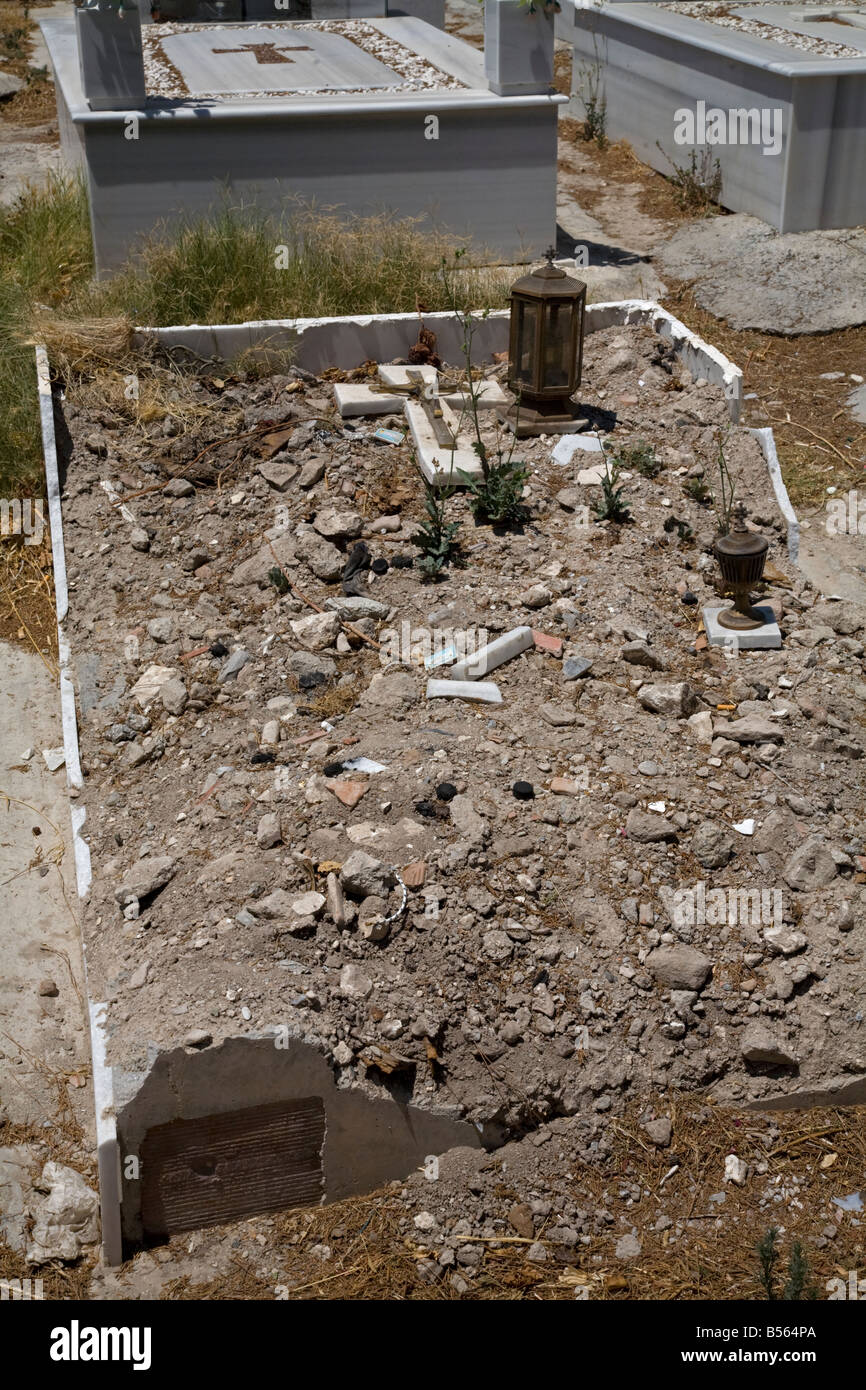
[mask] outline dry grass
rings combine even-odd
[[[28,5],[19,0],[4,0],[0,9],[0,60],[5,71],[25,79],[27,84],[21,91],[4,101],[2,109],[3,118],[18,124],[40,126],[56,119],[56,105],[54,87],[46,69],[34,69],[30,67],[33,46],[30,29],[39,19],[40,0],[31,0]]]
[[[46,511],[44,536],[41,545],[14,544],[9,540],[0,540],[0,640],[23,643],[38,653],[52,676],[57,677],[57,633],[51,552]]]
[[[649,1143],[638,1122],[648,1100],[632,1103],[624,1117],[610,1121],[614,1150],[603,1168],[571,1163],[570,1195],[589,1210],[623,1211],[618,1194],[624,1183],[640,1185],[643,1197],[627,1210],[627,1226],[635,1225],[643,1249],[636,1260],[616,1260],[610,1233],[572,1251],[548,1240],[544,1227],[537,1234],[549,1255],[542,1265],[526,1261],[527,1242],[512,1236],[486,1243],[484,1260],[460,1295],[445,1277],[432,1284],[423,1281],[418,1265],[432,1256],[400,1228],[406,1213],[398,1182],[370,1195],[239,1224],[210,1233],[223,1244],[231,1237],[230,1268],[203,1285],[185,1277],[166,1284],[161,1297],[189,1300],[468,1301],[572,1301],[579,1289],[596,1301],[763,1300],[756,1246],[771,1225],[784,1228],[780,1243],[783,1264],[796,1238],[803,1244],[819,1299],[826,1298],[825,1282],[863,1266],[865,1239],[861,1228],[845,1216],[834,1239],[819,1246],[830,1200],[862,1187],[866,1148],[863,1108],[767,1114],[726,1109],[703,1103],[700,1097],[657,1097],[657,1112],[671,1115],[674,1131],[672,1148],[660,1152]],[[766,1164],[765,1174],[752,1173],[743,1188],[723,1183],[724,1159],[731,1151],[752,1165]],[[486,1206],[497,1215],[525,1195],[508,1172],[503,1174]],[[166,1247],[178,1259],[187,1258],[186,1238],[177,1236]],[[781,1201],[759,1205],[768,1190],[779,1193]],[[662,1213],[674,1224],[663,1230],[654,1229]],[[314,1253],[314,1246],[329,1246],[329,1259]],[[209,1233],[204,1232],[200,1253],[204,1264]],[[724,1203],[709,1199],[724,1190]]]
[[[65,318],[55,314],[37,310],[32,316],[28,345],[45,344],[53,369],[64,377],[77,373],[116,365],[131,357],[133,324],[127,316],[96,318]]]

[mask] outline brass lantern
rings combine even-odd
[[[766,625],[766,616],[750,605],[750,589],[762,578],[769,543],[766,537],[748,530],[745,524],[745,506],[740,502],[735,509],[735,519],[730,532],[719,537],[713,546],[725,585],[735,593],[734,607],[719,612],[717,620],[724,628],[743,631],[755,629]]]
[[[581,380],[586,284],[570,277],[553,263],[555,251],[550,248],[545,265],[517,281],[511,288],[511,304],[508,385],[518,398],[515,405],[499,416],[519,437],[546,434],[565,434],[582,428],[585,422],[578,420],[578,407],[569,399]]]

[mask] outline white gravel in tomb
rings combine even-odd
[[[282,23],[245,26],[209,24],[164,24],[143,28],[145,80],[149,98],[176,100],[233,100],[291,96],[300,93],[308,97],[383,91],[402,94],[423,91],[464,90],[466,85],[409,48],[362,21],[325,21],[295,25]],[[215,51],[224,48],[235,57],[234,63],[226,63],[226,85],[219,90],[192,90],[181,68],[189,66],[172,40],[178,37],[184,44],[200,33],[204,61]],[[258,80],[245,87],[228,70],[249,62],[254,55],[257,65],[249,68]],[[332,36],[331,42],[316,42],[316,35]],[[297,60],[287,56],[293,47],[299,52]],[[342,47],[346,72],[340,73]],[[320,85],[314,85],[320,72],[325,77]],[[313,59],[305,59],[311,49]]]
[[[773,24],[756,16],[763,6],[739,6],[734,11],[726,4],[715,5],[704,0],[671,0],[659,7],[690,18],[697,19],[721,27],[745,33],[820,57],[860,58],[864,57],[864,49],[852,47],[835,41],[821,39]],[[803,4],[802,0],[774,0],[774,7],[789,5],[801,18],[805,12],[811,17],[819,9],[827,9],[827,18],[840,13],[839,5]],[[860,20],[859,31],[866,36],[866,8],[855,9],[850,10]],[[744,11],[756,11],[747,17]]]

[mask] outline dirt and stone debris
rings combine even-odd
[[[473,523],[464,493],[450,499],[464,558],[434,584],[394,560],[413,553],[423,494],[407,448],[375,439],[377,426],[404,431],[400,415],[347,427],[334,411],[331,383],[297,370],[262,380],[203,378],[191,388],[206,410],[136,423],[71,387],[63,409],[72,443],[63,504],[94,886],[84,914],[88,959],[98,997],[108,1000],[109,1062],[142,1072],[157,1050],[288,1028],[330,1057],[340,1083],[468,1118],[503,1140],[536,1146],[553,1124],[592,1124],[653,1087],[739,1103],[847,1085],[864,1076],[862,938],[866,917],[863,799],[863,612],[820,596],[787,560],[786,537],[757,440],[731,424],[722,390],[691,376],[648,328],[611,328],[587,338],[581,402],[610,454],[650,444],[660,468],[641,472],[628,454],[628,524],[597,520],[598,484],[579,484],[583,451],[564,467],[551,460],[553,441],[522,441],[529,520],[514,532]],[[771,541],[762,597],[773,605],[785,637],[782,651],[730,654],[701,644],[701,607],[717,596],[713,509],[693,483],[715,487],[719,442],[751,519]],[[425,655],[454,636],[479,645],[526,623],[539,634],[533,647],[495,670],[502,705],[426,699]],[[362,567],[361,593],[346,598],[340,580],[359,537],[388,568]],[[353,770],[359,758],[383,770]]]

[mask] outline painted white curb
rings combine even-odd
[[[74,688],[70,672],[70,649],[62,627],[68,611],[68,592],[50,374],[46,349],[40,345],[35,349],[41,425],[51,537],[58,634],[61,709],[67,785],[79,791],[83,786],[78,739]],[[114,1109],[112,1072],[106,1061],[105,1005],[90,1002],[87,972],[86,947],[82,936],[82,956],[90,1033],[102,1231],[102,1255],[106,1265],[117,1265],[123,1260],[120,1211],[120,1160]],[[92,878],[90,851],[82,832],[86,821],[86,806],[71,799],[70,809],[77,890],[81,901],[89,894]]]
[[[385,362],[405,355],[422,322],[417,313],[252,321],[242,324],[135,327],[134,340],[139,346],[156,340],[164,349],[186,351],[204,360],[229,360],[257,346],[293,350],[296,365],[316,373],[330,367],[351,370],[366,360]],[[613,325],[645,324],[671,343],[691,373],[723,388],[732,421],[738,422],[742,397],[742,370],[654,301],[630,300],[588,304],[584,323],[587,335]],[[508,350],[509,308],[474,314],[473,352],[477,361],[490,360],[494,352]],[[436,334],[438,351],[445,360],[461,360],[463,331],[456,316],[447,310],[423,314],[423,323]]]
[[[787,538],[788,553],[792,563],[799,566],[800,525],[791,503],[782,475],[777,453],[773,431],[771,427],[755,428],[749,427],[749,432],[758,439],[765,457],[778,506],[788,525]]]

